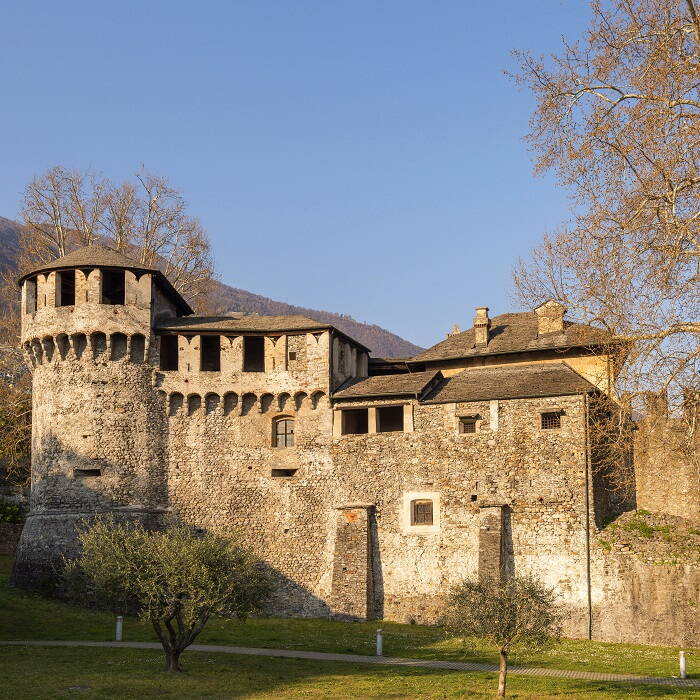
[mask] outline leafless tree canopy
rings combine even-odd
[[[514,273],[519,298],[532,305],[552,296],[563,302],[579,319],[603,326],[629,342],[629,355],[620,377],[620,389],[638,396],[647,391],[665,392],[679,401],[700,389],[698,370],[700,355],[700,166],[700,24],[694,0],[593,0],[591,26],[578,43],[564,43],[560,53],[545,60],[526,52],[515,52],[521,67],[516,78],[534,93],[537,104],[528,138],[537,158],[537,171],[553,171],[572,196],[572,219],[560,231],[546,237],[527,262],[522,260]]]
[[[22,253],[20,264],[26,266],[49,261],[66,254],[75,247],[100,242],[110,245],[143,263],[161,269],[178,291],[194,305],[206,297],[212,276],[212,264],[209,241],[199,221],[187,213],[187,205],[181,194],[171,186],[166,178],[142,170],[136,174],[134,181],[117,184],[88,172],[72,171],[57,165],[30,182],[26,187],[21,214],[27,232],[21,241]]]

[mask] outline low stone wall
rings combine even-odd
[[[24,523],[4,523],[4,522],[0,524],[0,555],[5,556],[15,556],[18,544]]]

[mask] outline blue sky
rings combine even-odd
[[[185,2],[36,2],[27,0],[4,4],[0,65],[0,215],[16,218],[25,182],[54,164],[93,169],[117,180],[128,176],[141,166],[167,176],[183,193],[209,233],[222,281],[278,300],[340,312],[381,325],[425,347],[443,338],[454,322],[469,327],[475,306],[490,305],[493,315],[510,309],[511,265],[568,215],[567,199],[550,178],[532,177],[532,159],[523,140],[533,103],[529,94],[513,85],[502,72],[511,66],[510,49],[518,47],[545,54],[557,50],[561,35],[577,38],[587,25],[588,8],[581,0],[484,3],[438,0]]]

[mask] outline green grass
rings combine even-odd
[[[37,700],[78,697],[86,699],[109,698],[251,698],[257,700],[272,698],[320,700],[347,698],[380,699],[411,699],[494,698],[496,686],[496,674],[472,673],[415,668],[371,667],[361,665],[190,652],[183,657],[184,673],[175,675],[162,672],[162,654],[148,650],[85,648],[0,647],[0,693],[15,700]],[[650,686],[510,676],[508,684],[508,697],[520,700],[548,700],[563,698],[578,700],[611,700],[633,698],[700,698],[700,691]]]
[[[217,619],[209,622],[195,643],[291,649],[363,654],[374,654],[375,629],[380,626],[385,632],[385,655],[430,659],[459,660],[493,663],[497,661],[495,654],[487,649],[462,649],[458,639],[447,637],[440,628],[418,625],[406,625],[386,622],[345,623],[314,619],[261,618],[245,622]],[[77,640],[108,641],[114,638],[114,616],[84,609],[32,595],[7,587],[7,580],[10,564],[9,558],[0,558],[0,640]],[[627,673],[670,677],[678,672],[678,647],[667,647],[596,642],[585,640],[563,640],[561,644],[540,654],[517,652],[511,655],[511,664],[575,670]],[[124,641],[157,641],[151,627],[131,617],[124,620]],[[691,677],[700,677],[700,650],[692,650],[686,656]]]

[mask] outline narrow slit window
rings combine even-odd
[[[97,477],[101,476],[101,469],[97,468],[75,468],[74,471],[74,477],[77,478],[93,477]]]
[[[76,289],[75,280],[75,270],[70,270],[57,273],[56,288],[56,306],[71,306],[75,305],[75,293]]]
[[[102,304],[123,305],[125,302],[125,270],[102,269]]]
[[[404,408],[402,404],[398,406],[385,406],[376,408],[377,424],[377,432],[402,432],[404,429]]]
[[[433,500],[425,499],[411,501],[411,525],[433,525]]]
[[[281,469],[271,469],[271,476],[276,478],[285,477],[293,477],[298,469],[293,468],[285,469],[279,468]]]
[[[368,433],[368,409],[364,408],[362,409],[346,409],[342,411],[342,434],[363,434]]]
[[[558,429],[561,428],[561,414],[558,412],[547,412],[541,414],[541,428],[544,430]]]
[[[285,448],[294,446],[294,420],[289,418],[281,418],[274,421],[274,446]]]
[[[160,369],[164,371],[178,371],[178,335],[165,335],[160,337]]]
[[[201,371],[220,371],[220,340],[219,336],[200,336],[200,365]]]
[[[243,371],[248,372],[265,372],[264,337],[260,336],[243,336]]]

